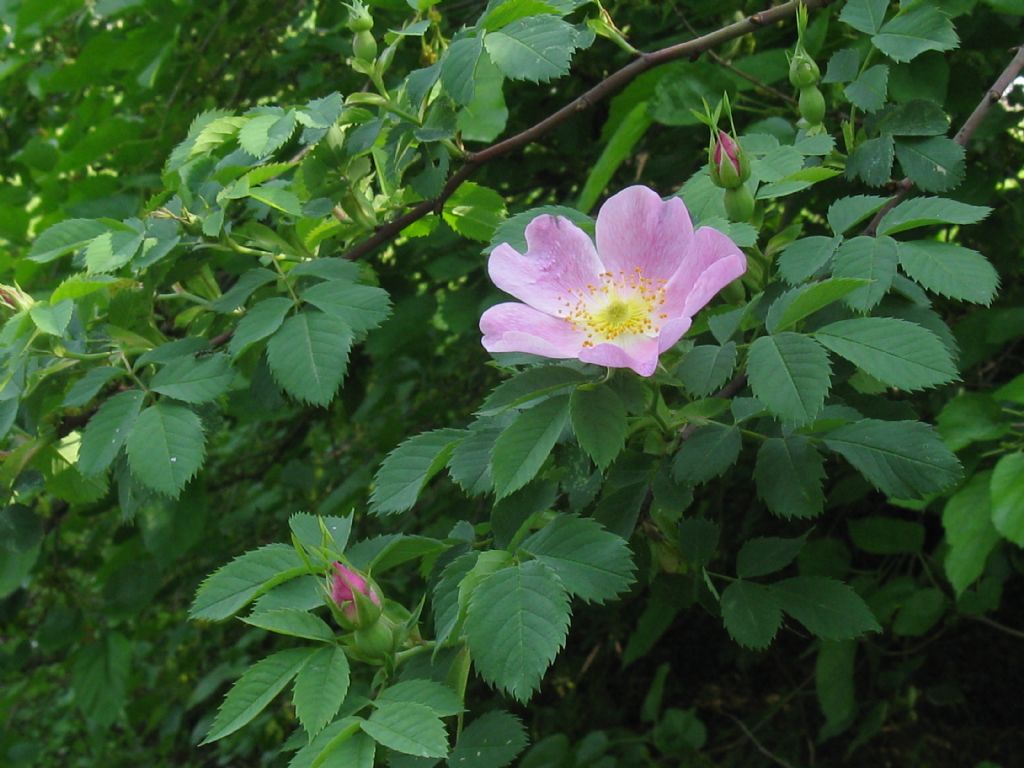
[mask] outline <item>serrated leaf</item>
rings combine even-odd
[[[370,503],[370,510],[377,515],[398,513],[410,509],[415,503],[420,492],[430,479],[446,465],[455,445],[465,434],[461,429],[440,429],[415,436],[405,441],[387,455],[375,477]]]
[[[251,117],[241,128],[238,133],[238,140],[241,148],[258,159],[265,157],[281,147],[291,138],[296,126],[296,115],[292,109],[282,114],[268,114]]]
[[[503,498],[532,480],[546,460],[569,420],[569,396],[558,395],[520,413],[496,440],[491,458],[491,474],[494,482],[496,498]]]
[[[857,145],[847,160],[846,171],[847,179],[859,178],[871,186],[881,186],[890,180],[895,149],[893,137],[885,133],[884,135],[865,141]]]
[[[829,60],[826,71],[822,79],[822,83],[838,83],[849,82],[856,79],[860,68],[861,60],[861,53],[855,48],[845,48],[835,52]]]
[[[897,271],[898,255],[897,242],[891,238],[883,236],[879,237],[859,236],[846,241],[839,248],[834,264],[833,275],[838,278],[851,278],[867,280],[871,283],[849,293],[845,299],[846,304],[857,311],[866,312],[878,304],[891,287]]]
[[[438,717],[447,717],[457,715],[463,712],[464,708],[459,697],[453,689],[441,683],[426,679],[408,679],[396,683],[385,688],[376,699],[377,703],[415,702],[424,705],[434,712]]]
[[[519,19],[486,36],[484,44],[492,60],[507,78],[518,80],[528,80],[534,82],[546,82],[567,73],[572,55],[578,44],[577,34],[572,25],[557,17],[549,15],[541,15]]]
[[[694,347],[686,356],[678,367],[676,372],[688,392],[697,397],[703,397],[711,394],[720,388],[729,378],[735,368],[737,356],[737,348],[735,342],[728,342],[723,345],[702,345]]]
[[[481,57],[477,65],[474,94],[469,103],[458,113],[456,125],[463,141],[492,142],[505,128],[509,115],[503,91],[505,78],[489,57]]]
[[[335,637],[334,631],[319,617],[311,613],[293,608],[280,608],[271,610],[259,611],[241,619],[245,623],[273,633],[322,642],[332,642]]]
[[[443,723],[431,709],[424,705],[411,702],[382,703],[361,726],[362,730],[380,744],[388,748],[404,754],[430,758],[444,758],[448,753],[447,734]]]
[[[83,432],[77,466],[80,472],[87,476],[101,473],[113,462],[131,433],[138,418],[145,395],[140,389],[118,393],[104,402],[89,421]]]
[[[125,373],[123,369],[106,366],[102,366],[88,371],[70,387],[62,403],[63,407],[77,407],[85,405],[103,389],[109,382]]]
[[[187,408],[162,401],[144,410],[139,416],[135,423],[126,445],[129,462],[133,476],[146,486],[162,494],[177,498],[181,491],[202,465],[205,453],[205,438],[201,421],[195,413]]]
[[[866,419],[841,427],[824,436],[825,445],[845,458],[879,490],[895,498],[919,498],[949,487],[960,479],[962,470],[957,458],[944,445],[931,426],[915,421],[887,421],[875,419]]]
[[[813,236],[795,241],[782,252],[778,260],[778,267],[780,275],[789,283],[795,285],[802,283],[828,264],[835,254],[841,242],[841,238],[831,238],[820,236]]]
[[[83,646],[75,655],[71,668],[71,683],[76,703],[90,722],[103,726],[109,725],[117,719],[126,700],[133,648],[132,643],[119,632],[111,632],[98,641]]]
[[[774,334],[788,329],[800,321],[858,289],[868,284],[866,280],[855,278],[833,278],[816,282],[788,291],[773,303],[768,312],[766,323],[769,332]]]
[[[992,301],[999,286],[999,275],[989,261],[978,252],[955,244],[935,241],[899,242],[899,261],[905,273],[924,288],[951,298],[988,305]]]
[[[873,214],[885,204],[888,198],[875,195],[856,195],[835,200],[828,208],[827,217],[830,226],[837,235],[843,234],[855,225],[866,219]],[[880,229],[880,234],[889,234]]]
[[[1017,452],[1004,455],[998,460],[992,473],[990,484],[991,498],[991,518],[994,526],[1004,537],[1018,546],[1024,547],[1024,453]]]
[[[448,759],[448,768],[502,768],[510,763],[526,746],[528,742],[526,731],[519,719],[509,713],[499,710],[495,710],[478,717],[464,729]]]
[[[736,569],[737,574],[742,580],[762,576],[782,570],[796,559],[804,545],[805,538],[760,537],[747,540],[738,551]]]
[[[469,105],[473,98],[475,89],[475,74],[483,49],[483,40],[479,37],[457,39],[450,45],[441,61],[441,82],[445,90],[458,105]]]
[[[276,186],[262,186],[249,189],[248,196],[274,209],[295,217],[300,217],[302,213],[302,203],[296,194],[288,189]]]
[[[875,65],[860,73],[858,77],[844,89],[844,93],[853,105],[869,113],[878,111],[885,104],[889,71],[888,65]]]
[[[294,688],[293,697],[297,717],[310,738],[315,737],[336,715],[349,690],[350,676],[350,665],[343,649],[335,646],[322,648],[316,651],[297,675]]]
[[[957,186],[963,178],[965,150],[959,143],[944,137],[935,136],[921,139],[902,138],[896,142],[895,153],[904,171],[920,189],[930,192],[941,192],[949,190]]]
[[[215,354],[200,358],[185,356],[172,361],[162,368],[153,378],[150,385],[152,390],[172,398],[193,404],[205,403],[215,399],[226,391],[235,375],[227,355]]]
[[[783,610],[802,624],[813,634],[826,640],[841,640],[855,638],[867,632],[881,631],[879,624],[863,599],[849,586],[833,579],[817,576],[800,576],[774,583],[771,588]]]
[[[278,275],[273,271],[262,268],[256,268],[247,271],[241,275],[231,288],[210,305],[213,310],[224,313],[231,312],[242,306],[251,295],[259,288],[278,279]]]
[[[696,485],[706,482],[723,473],[737,461],[743,443],[738,427],[713,424],[696,429],[682,444],[673,459],[672,468],[673,476],[678,482],[690,485]]]
[[[330,280],[317,283],[304,290],[300,295],[303,301],[310,303],[325,313],[341,319],[355,332],[367,331],[377,327],[391,314],[391,305],[388,293],[380,288],[337,280]]]
[[[581,518],[574,515],[562,515],[523,542],[522,548],[554,571],[568,591],[588,602],[602,603],[625,591],[634,579],[635,568],[628,545],[622,538],[605,530],[599,523],[591,518]]]
[[[881,29],[889,2],[889,0],[847,0],[839,17],[841,21],[861,32],[872,35]]]
[[[353,717],[346,717],[332,723],[325,728],[308,744],[298,751],[288,764],[288,768],[366,768],[373,768],[375,759],[376,743],[371,737],[356,730],[362,721]]]
[[[475,424],[470,427],[469,434],[455,447],[449,462],[449,475],[467,494],[475,496],[488,492],[493,488],[490,470],[490,457],[495,442],[503,430],[500,425],[480,426]]]
[[[748,355],[747,372],[754,395],[784,421],[799,425],[812,421],[821,410],[831,384],[831,371],[827,353],[813,338],[790,332],[784,332],[776,335],[759,337],[751,346]]]
[[[108,231],[108,226],[101,221],[90,219],[68,219],[49,227],[36,238],[29,250],[27,258],[37,263],[46,263],[83,248],[91,241]]]
[[[898,15],[882,26],[872,38],[873,45],[894,60],[900,62],[910,61],[926,51],[945,51],[955,49],[960,43],[950,18],[929,3],[918,3],[907,12]]]
[[[250,308],[242,318],[236,327],[229,344],[229,351],[232,357],[236,357],[242,353],[250,346],[276,332],[281,326],[288,313],[294,306],[294,302],[290,299],[282,297],[272,297],[259,302]]]
[[[958,596],[982,575],[988,558],[1001,536],[993,524],[991,513],[991,471],[982,471],[972,476],[965,485],[949,498],[943,510],[942,521],[948,547],[944,563],[946,575]]]
[[[924,526],[919,523],[876,515],[848,520],[848,528],[851,539],[858,548],[866,552],[879,555],[914,554],[922,550],[925,534]]]
[[[338,552],[343,552],[347,545],[352,527],[353,517],[351,513],[344,517],[315,515],[307,513],[295,513],[289,517],[288,521],[290,530],[303,545],[314,548],[325,546]]]
[[[486,577],[473,592],[466,622],[466,631],[476,667],[485,680],[523,702],[527,701],[565,641],[570,619],[569,596],[557,577],[544,563],[534,560],[498,571]]]
[[[820,515],[824,507],[822,484],[825,475],[822,458],[808,438],[798,435],[791,435],[781,438],[769,438],[763,442],[758,452],[754,473],[758,494],[773,513],[785,518],[812,518]]]
[[[481,416],[490,416],[510,408],[525,405],[535,400],[587,381],[586,376],[575,369],[554,365],[544,365],[525,370],[498,385],[486,399],[476,413]]]
[[[745,647],[755,649],[762,649],[767,647],[775,636],[781,624],[782,616],[781,610],[773,593],[769,588],[762,585],[744,581],[734,581],[722,592],[720,606],[724,624],[729,634],[736,642]]]
[[[329,404],[340,386],[346,372],[353,336],[348,326],[339,319],[321,312],[304,311],[289,317],[270,339],[267,346],[267,361],[274,378],[283,389],[295,398],[315,405],[324,406]]]
[[[442,213],[445,222],[454,230],[465,237],[483,242],[489,242],[499,224],[503,221],[507,214],[504,197],[493,189],[471,182],[465,182],[445,202]]]
[[[982,220],[993,210],[986,206],[975,206],[944,198],[932,197],[918,197],[902,202],[883,216],[878,226],[878,233],[883,234],[893,234],[923,226],[955,224],[972,224]]]
[[[934,333],[914,323],[894,318],[866,317],[832,323],[816,331],[814,337],[831,350],[845,358],[870,375],[891,386],[912,390],[927,388],[952,381],[958,378],[956,367],[947,348]]]
[[[581,447],[602,471],[616,458],[624,447],[628,427],[626,409],[620,397],[606,384],[599,384],[593,387],[578,387],[570,395],[570,415],[573,430]]]
[[[275,586],[307,573],[307,569],[293,547],[283,544],[269,544],[239,556],[207,577],[200,586],[189,612],[190,619],[217,621],[230,617],[258,596]]]
[[[438,645],[443,645],[452,637],[461,619],[465,617],[460,614],[465,607],[460,607],[459,599],[461,582],[474,568],[479,556],[478,552],[467,552],[447,564],[433,589],[432,608],[436,641]]]
[[[888,105],[884,111],[876,116],[877,120],[875,128],[879,133],[887,133],[897,136],[929,136],[944,135],[948,130],[950,122],[942,107],[932,101],[925,99],[915,99],[908,102]]]
[[[248,723],[270,703],[302,668],[311,657],[313,650],[305,648],[294,648],[277,652],[251,666],[232,687],[218,711],[208,733],[200,745],[209,744],[233,733]]]
[[[43,302],[38,302],[29,309],[30,316],[36,327],[40,332],[62,338],[72,317],[74,303],[70,300],[64,300],[54,304]]]

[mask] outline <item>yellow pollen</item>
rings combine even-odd
[[[656,336],[660,330],[660,323],[668,317],[661,309],[667,297],[663,280],[656,288],[653,282],[645,277],[641,268],[637,266],[632,273],[620,272],[617,276],[607,272],[600,275],[601,286],[589,285],[583,290],[574,292],[575,305],[566,304],[567,311],[565,317],[578,329],[585,332],[587,337],[584,346],[589,347],[625,336],[636,335]]]

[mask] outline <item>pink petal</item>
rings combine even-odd
[[[586,362],[614,368],[630,368],[640,375],[645,377],[653,374],[657,367],[659,352],[658,339],[646,336],[635,336],[628,339],[620,338],[614,343],[602,343],[589,348],[584,348],[579,355],[579,359]]]
[[[526,305],[514,302],[497,304],[485,311],[480,320],[480,328],[484,335],[482,345],[490,352],[523,352],[553,358],[574,358],[579,356],[585,336],[568,322],[544,313]]]
[[[596,228],[597,250],[606,269],[616,275],[620,272],[633,275],[636,266],[641,269],[645,278],[652,280],[667,280],[676,272],[691,246],[693,238],[693,227],[685,205],[679,197],[663,201],[655,191],[643,186],[632,186],[621,191],[607,200],[599,211]]]
[[[659,352],[663,352],[670,348],[677,343],[691,326],[692,322],[692,318],[688,316],[684,316],[668,320],[662,327],[658,339],[658,346]]]
[[[665,311],[672,317],[686,316],[691,317],[704,306],[726,285],[744,274],[746,270],[746,257],[733,241],[720,231],[707,227],[702,227],[695,232],[690,251],[676,273],[671,277],[666,288]]]
[[[567,302],[577,303],[574,297],[587,291],[588,286],[599,284],[603,268],[590,237],[567,218],[545,214],[534,218],[527,226],[525,231],[528,247],[526,254],[521,254],[505,242],[492,251],[488,264],[490,277],[497,287],[527,304],[551,315],[565,314]]]

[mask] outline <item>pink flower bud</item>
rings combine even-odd
[[[749,163],[742,149],[733,137],[723,131],[719,130],[710,152],[711,165],[709,169],[712,181],[718,186],[728,189],[736,188],[742,185],[750,175]]]
[[[715,147],[714,154],[714,162],[721,170],[723,150],[738,176],[740,172],[740,166],[738,148],[736,143],[725,131],[719,130],[718,135],[718,141]]]
[[[357,593],[362,596],[368,598],[372,604],[379,607],[381,603],[380,597],[363,576],[356,571],[336,561],[333,565],[335,572],[332,580],[331,597],[350,621],[357,622],[358,618]]]

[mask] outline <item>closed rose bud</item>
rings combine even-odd
[[[824,97],[820,90],[815,85],[800,89],[798,104],[801,116],[812,126],[821,124],[825,116],[826,108]]]
[[[373,26],[373,19],[367,6],[363,3],[358,1],[348,6],[349,10],[349,17],[347,23],[348,28],[354,32],[369,31]]]
[[[790,61],[789,74],[789,80],[794,87],[800,89],[817,84],[820,78],[820,69],[812,57],[802,48],[798,49]]]
[[[356,59],[367,62],[371,62],[376,58],[378,50],[377,43],[372,33],[367,30],[362,30],[355,33],[353,40],[353,52]]]
[[[731,189],[741,186],[749,178],[750,172],[749,162],[738,142],[726,133],[720,130],[711,152],[710,174],[713,182],[718,186]]]
[[[342,617],[354,628],[372,625],[379,618],[381,611],[381,600],[379,594],[359,572],[336,561],[333,566],[335,572],[331,582],[331,598],[341,610]]]

